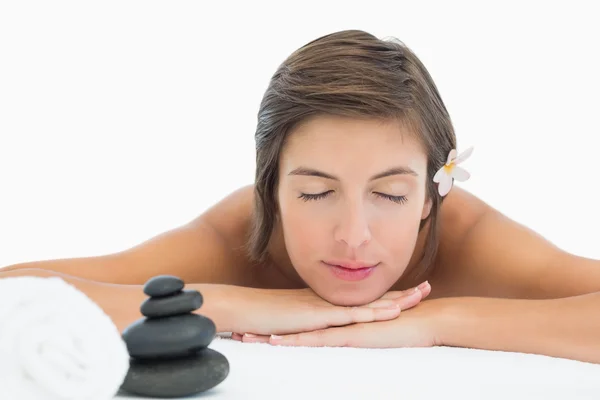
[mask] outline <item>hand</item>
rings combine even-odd
[[[399,316],[401,311],[414,307],[430,294],[431,290],[429,283],[425,282],[418,287],[403,291],[388,292],[379,299],[362,307],[346,307],[334,306],[320,298],[311,289],[294,290],[262,291],[258,301],[246,300],[251,307],[245,306],[244,313],[247,317],[243,321],[239,321],[238,328],[233,329],[232,339],[247,342],[271,342],[270,335],[278,335],[297,334],[305,331],[307,335],[319,335],[322,330],[339,332],[332,327],[340,327],[353,324],[361,324],[366,325],[380,321],[394,320]],[[307,336],[310,341],[312,336]]]
[[[442,345],[438,337],[438,319],[444,312],[440,306],[444,299],[436,299],[422,302],[415,307],[405,312],[397,318],[391,320],[368,323],[361,323],[340,327],[335,327],[308,332],[304,332],[287,335],[277,336],[234,337],[245,342],[260,342],[285,346],[330,347],[394,348],[405,347],[428,347]]]

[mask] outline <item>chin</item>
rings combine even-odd
[[[326,291],[324,292],[313,289],[320,297],[332,304],[339,306],[361,306],[372,302],[378,299],[385,294],[385,291],[363,290],[342,291],[340,290],[334,291]]]

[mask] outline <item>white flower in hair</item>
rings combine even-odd
[[[470,178],[470,174],[464,169],[458,165],[467,159],[473,153],[473,147],[470,147],[459,155],[457,155],[457,149],[452,149],[449,153],[446,164],[441,167],[436,173],[433,178],[433,182],[438,183],[438,191],[441,196],[447,195],[452,187],[454,178],[458,181],[465,181]]]

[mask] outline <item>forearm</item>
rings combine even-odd
[[[143,285],[130,285],[112,284],[92,281],[56,272],[40,269],[17,269],[9,271],[0,270],[0,279],[21,276],[54,277],[59,277],[76,287],[102,308],[121,332],[130,324],[143,317],[140,311],[140,306],[147,297],[143,292]],[[202,307],[195,312],[214,320],[218,332],[229,331],[231,313],[228,309],[227,293],[233,287],[217,284],[187,284],[186,289],[198,290],[202,294],[204,301]]]
[[[443,313],[438,329],[438,338],[442,345],[538,354],[589,362],[600,363],[600,317],[598,313],[600,309],[600,292],[584,295],[558,299],[536,300],[504,299],[471,297],[438,299],[444,302]]]

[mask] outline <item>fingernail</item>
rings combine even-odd
[[[245,333],[244,336],[249,338],[253,338],[257,336],[256,335],[249,333]]]
[[[428,281],[426,281],[417,286],[417,289],[423,290],[424,289],[429,285]]]

